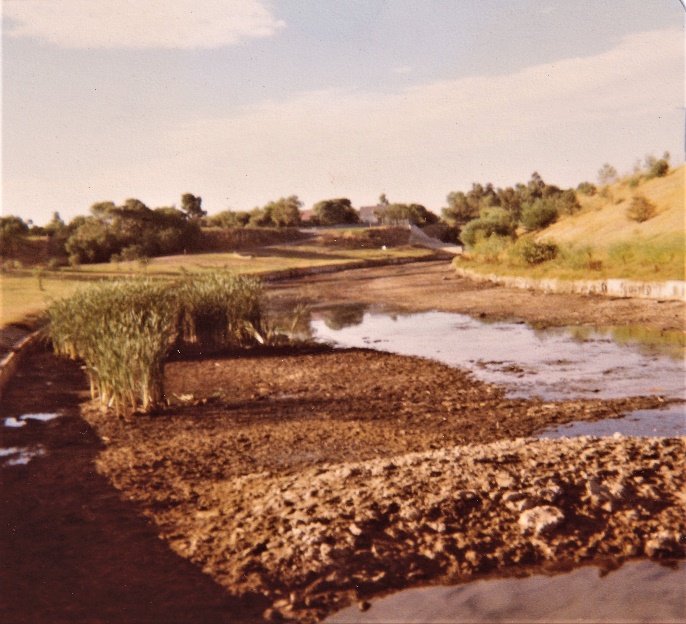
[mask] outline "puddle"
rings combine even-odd
[[[3,423],[5,427],[16,428],[25,426],[29,420],[34,420],[42,422],[47,422],[59,417],[60,417],[60,413],[34,413],[30,414],[25,414],[17,418],[13,417],[6,418]]]
[[[313,309],[310,326],[313,338],[343,347],[365,347],[394,353],[424,357],[469,370],[479,379],[506,387],[508,397],[529,398],[535,396],[550,400],[590,397],[615,398],[657,394],[674,398],[686,398],[683,340],[665,333],[644,331],[633,334],[625,328],[556,328],[537,330],[523,323],[509,322],[486,323],[465,315],[440,312],[402,313],[358,305],[341,305]]]
[[[36,457],[42,456],[46,453],[43,448],[39,446],[35,447],[18,447],[0,448],[0,467],[26,465]]]
[[[637,437],[663,437],[686,436],[686,404],[673,404],[663,409],[650,409],[634,411],[621,418],[605,419],[593,422],[580,421],[554,427],[543,431],[536,438],[552,438],[586,436],[607,437],[618,433],[624,436]]]
[[[682,562],[675,568],[666,567],[650,561],[640,561],[626,564],[620,568],[603,576],[597,567],[583,567],[569,573],[552,576],[538,575],[520,579],[483,580],[452,587],[435,587],[405,590],[385,598],[374,601],[368,611],[361,613],[357,607],[349,607],[324,621],[332,623],[397,623],[520,622],[683,622],[685,617],[686,593],[686,565]]]

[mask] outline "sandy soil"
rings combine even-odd
[[[2,401],[2,418],[59,410],[63,417],[18,428],[0,427],[0,448],[33,449],[36,456],[26,465],[12,466],[0,457],[0,588],[0,619],[4,622],[204,622],[315,621],[344,606],[403,587],[471,579],[486,574],[505,576],[594,562],[613,567],[630,558],[683,559],[686,537],[683,459],[685,439],[522,440],[546,426],[581,419],[596,419],[663,404],[659,397],[551,402],[505,398],[501,390],[434,362],[362,350],[336,351],[317,346],[227,353],[211,358],[168,362],[166,375],[168,408],[155,415],[116,419],[89,404],[81,369],[47,354],[32,355]],[[354,271],[271,286],[271,306],[287,310],[295,299],[358,301],[483,314],[491,318],[522,318],[542,324],[592,323],[605,324],[639,323],[662,329],[683,329],[683,304],[545,295],[479,286],[455,278],[445,262]]]

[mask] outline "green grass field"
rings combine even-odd
[[[322,245],[305,239],[301,244],[290,244],[237,252],[189,254],[155,258],[146,264],[136,261],[63,267],[56,271],[43,271],[40,280],[36,271],[24,271],[8,272],[0,275],[1,293],[1,307],[0,325],[22,322],[44,310],[50,301],[71,294],[86,281],[144,275],[164,279],[195,273],[201,274],[220,269],[242,274],[256,275],[289,269],[353,263],[359,261],[398,258],[419,258],[432,254],[431,250],[407,246],[391,247],[385,250],[378,248],[351,249]]]

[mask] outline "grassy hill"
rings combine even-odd
[[[589,244],[598,249],[607,249],[620,242],[649,242],[671,244],[677,240],[684,244],[684,192],[686,167],[681,166],[664,177],[645,181],[632,189],[629,178],[606,187],[592,197],[579,194],[582,210],[575,215],[564,217],[541,233],[538,238],[554,239],[557,243],[578,243]],[[625,216],[633,195],[642,195],[657,206],[658,212],[656,216],[642,223],[638,223]]]
[[[467,254],[455,260],[456,266],[472,269],[483,273],[500,273],[506,275],[522,275],[537,278],[584,279],[621,278],[648,281],[683,280],[685,265],[685,209],[684,200],[686,167],[680,166],[663,177],[647,180],[638,176],[631,176],[599,189],[595,195],[589,196],[577,193],[582,209],[573,215],[561,216],[557,222],[540,232],[529,234],[521,232],[517,243],[497,237],[483,241]],[[534,264],[525,261],[523,251],[532,241],[555,243],[559,249],[554,259]],[[626,215],[634,196],[643,196],[656,207],[656,215],[640,223]]]

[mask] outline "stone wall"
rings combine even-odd
[[[533,289],[551,293],[567,293],[604,295],[614,297],[685,301],[686,297],[686,282],[675,280],[660,282],[642,282],[624,279],[583,280],[538,279],[516,276],[506,276],[494,274],[482,274],[472,270],[457,267],[456,274],[480,282],[486,281],[500,284],[506,286],[527,289]]]

